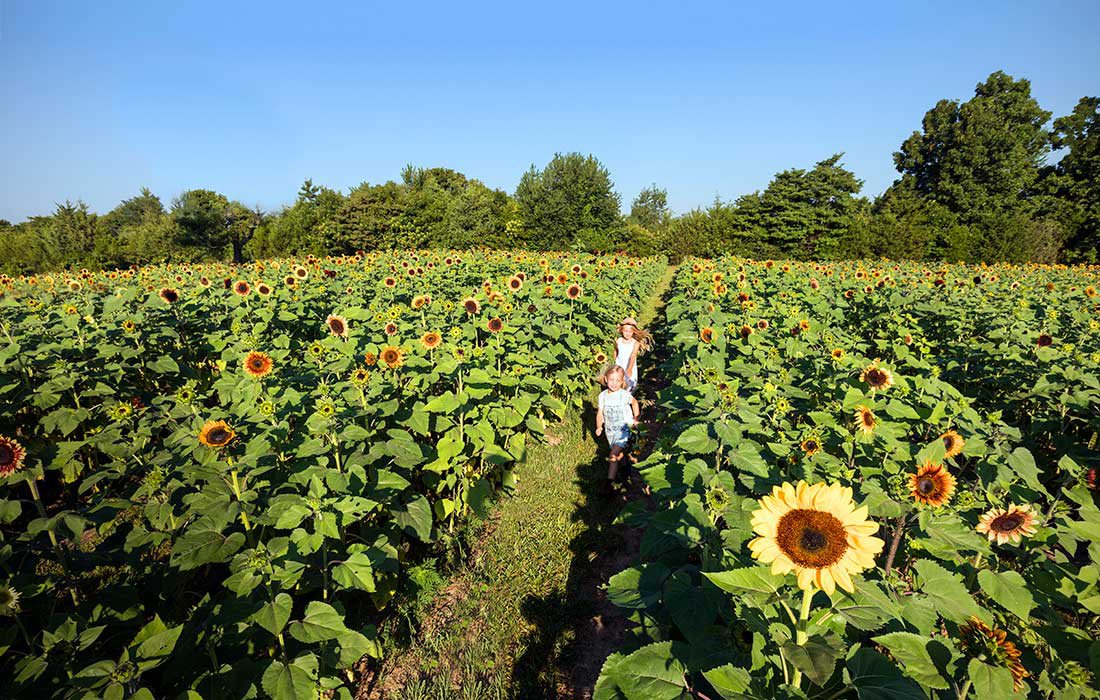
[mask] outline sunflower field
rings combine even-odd
[[[547,421],[577,408],[591,390],[599,353],[620,317],[635,310],[665,270],[665,260],[570,254],[400,251],[347,257],[265,261],[249,265],[166,265],[117,271],[0,279],[0,663],[4,697],[109,698],[350,698],[360,676],[381,653],[377,630],[411,566],[444,545],[472,512],[485,516],[490,498],[511,486],[529,443],[540,439]]]
[[[668,302],[663,372],[669,380],[657,403],[669,414],[654,451],[639,467],[653,499],[629,503],[619,521],[644,529],[637,563],[610,578],[606,593],[633,623],[623,646],[605,664],[594,695],[598,700],[698,698],[858,698],[865,700],[940,698],[1096,698],[1100,671],[1100,527],[1097,436],[1100,427],[1100,267],[932,265],[888,262],[786,263],[724,258],[686,261],[678,270]]]

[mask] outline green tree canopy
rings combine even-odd
[[[667,190],[660,188],[655,183],[642,189],[632,202],[631,211],[627,220],[651,231],[655,231],[667,224],[671,216],[667,200]]]
[[[1071,259],[1095,262],[1100,258],[1100,97],[1083,97],[1070,115],[1055,119],[1053,127],[1053,147],[1067,150],[1052,170],[1052,189],[1067,207],[1069,236],[1065,246],[1068,255]]]
[[[602,239],[611,240],[620,220],[620,197],[614,190],[609,171],[593,156],[576,153],[562,154],[558,153],[541,172],[533,165],[521,178],[516,190],[515,197],[525,230],[528,245],[537,249],[558,250],[570,249],[579,236],[592,240]]]

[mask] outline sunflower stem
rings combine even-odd
[[[970,688],[971,684],[971,679],[967,679],[963,686],[959,689],[957,697],[958,697],[958,700],[965,700]]]
[[[900,543],[902,536],[903,536],[907,520],[907,515],[902,515],[897,518],[896,524],[890,547],[884,567],[884,578],[891,572]]]
[[[66,583],[68,589],[74,605],[78,605],[78,600],[75,588],[72,586],[70,573],[66,556],[60,546],[55,533],[52,528],[46,527],[48,535],[65,577]],[[36,484],[34,475],[30,475],[27,479],[28,486],[32,494],[38,511],[41,518],[48,519],[46,510]]]
[[[796,626],[795,642],[799,646],[804,645],[808,638],[807,625],[809,619],[813,596],[815,591],[812,586],[803,592],[803,598],[798,622]],[[800,687],[802,676],[801,670],[795,667],[792,674],[791,683],[796,688]]]

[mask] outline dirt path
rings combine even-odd
[[[612,498],[601,493],[607,470],[606,444],[593,438],[594,407],[587,401],[581,414],[552,429],[552,444],[532,448],[514,494],[501,502],[480,534],[469,563],[440,591],[420,623],[415,641],[408,650],[390,656],[379,673],[361,686],[358,700],[423,700],[588,699],[604,661],[620,644],[626,623],[601,589],[611,575],[634,563],[641,533],[613,522],[629,500],[647,498],[635,471],[621,495]],[[659,429],[654,401],[659,384],[660,351],[640,359],[642,420],[651,436]],[[642,328],[662,323],[664,297],[676,268],[669,266],[655,291],[637,315]]]

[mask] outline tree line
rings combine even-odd
[[[1030,82],[995,71],[966,102],[943,99],[925,114],[922,124],[892,155],[899,177],[876,199],[860,195],[864,183],[842,164],[842,154],[831,155],[808,169],[794,168],[777,173],[765,189],[674,216],[667,204],[667,192],[655,184],[640,191],[626,212],[607,168],[591,155],[558,154],[542,169],[530,166],[511,195],[451,169],[406,166],[398,181],[360,184],[346,194],[305,180],[293,203],[273,213],[249,206],[203,188],[186,191],[166,205],[147,188],[101,216],[80,202],[59,204],[54,212],[15,224],[0,220],[0,271],[14,275],[61,268],[108,268],[162,261],[235,260],[307,254],[323,255],[402,247],[521,247],[550,250],[622,251],[642,255],[664,253],[670,256],[736,254],[758,258],[835,259],[883,256],[896,259],[986,261],[1097,262],[1100,232],[1100,97],[1082,97],[1071,114],[1054,119],[1032,96]]]

